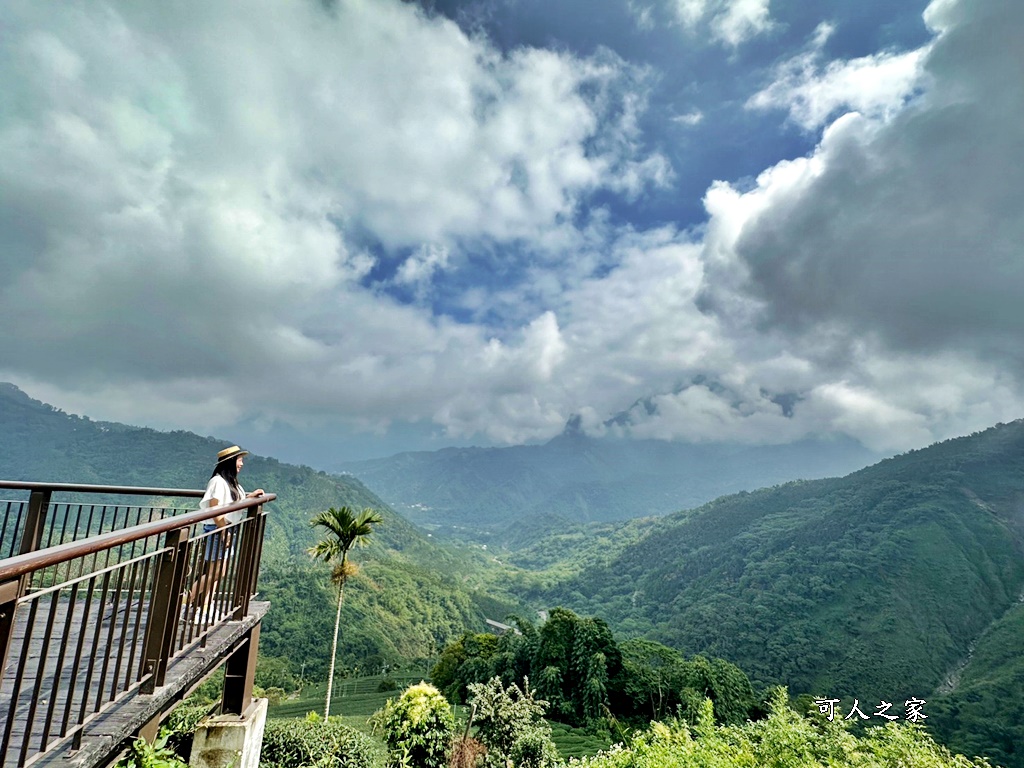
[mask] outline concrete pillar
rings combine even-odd
[[[268,699],[255,699],[242,715],[220,715],[207,718],[201,721],[195,732],[189,763],[190,768],[258,768],[268,705]]]

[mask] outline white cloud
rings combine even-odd
[[[673,122],[687,126],[695,126],[701,123],[704,118],[704,114],[699,110],[694,110],[694,111],[674,116],[671,118]]]
[[[560,357],[555,316],[530,311],[522,333],[502,332],[504,355],[488,359],[495,330],[447,321],[389,300],[362,286],[378,262],[362,243],[367,239],[412,255],[398,268],[394,281],[421,289],[452,266],[454,248],[524,242],[530,255],[580,242],[573,220],[584,198],[601,188],[633,197],[669,178],[667,160],[641,150],[636,114],[645,109],[645,73],[605,50],[587,59],[560,52],[522,47],[505,56],[483,39],[403,3],[355,1],[326,12],[316,3],[191,3],[172,5],[82,6],[60,13],[25,0],[5,7],[5,45],[0,58],[6,109],[0,128],[0,236],[6,256],[0,266],[0,322],[20,332],[3,336],[0,350],[12,378],[90,394],[75,401],[109,404],[91,413],[136,419],[128,391],[175,414],[191,408],[201,422],[229,389],[249,410],[300,420],[320,409],[373,421],[437,417],[473,387],[482,409],[465,429],[484,429],[491,399],[511,387],[520,398],[534,379],[548,380]],[[550,429],[554,408],[539,405],[533,420]],[[182,381],[201,381],[211,392],[200,399]]]
[[[1024,404],[1018,332],[1024,190],[1015,167],[1024,102],[1019,84],[1021,11],[992,2],[934,2],[926,16],[938,39],[921,50],[825,64],[820,54],[829,29],[821,28],[809,53],[789,60],[749,105],[784,109],[805,128],[823,130],[815,151],[768,167],[750,186],[718,182],[706,191],[707,224],[690,233],[671,226],[634,230],[609,210],[588,208],[594,193],[633,200],[674,178],[666,157],[643,149],[650,72],[602,50],[590,57],[523,47],[505,56],[485,40],[398,2],[352,0],[327,15],[315,4],[82,5],[59,15],[27,0],[8,6],[0,75],[5,97],[0,153],[0,322],[19,331],[0,338],[3,375],[42,397],[100,418],[142,421],[158,410],[173,424],[206,433],[244,417],[325,430],[342,423],[380,431],[393,422],[433,422],[450,435],[513,442],[550,437],[577,411],[590,430],[639,399],[625,432],[667,439],[778,442],[840,430],[881,449],[901,449],[1012,418]],[[768,3],[683,0],[676,7],[684,24],[705,27],[730,46],[769,29]],[[430,312],[440,286],[462,322]],[[386,293],[398,284],[420,301],[404,305]],[[466,265],[491,271],[478,281]],[[675,120],[697,125],[698,111]]]
[[[449,265],[450,252],[447,247],[440,245],[423,245],[403,262],[396,275],[396,281],[405,284],[417,284],[429,281],[436,272],[444,270]]]
[[[840,110],[857,111],[869,117],[885,119],[897,113],[912,94],[922,87],[923,74],[922,65],[929,50],[928,46],[901,53],[886,52],[849,60],[832,61],[822,66],[824,44],[835,29],[824,23],[817,28],[812,49],[783,62],[775,70],[773,82],[748,100],[747,107],[754,109],[780,109],[788,111],[791,120],[808,130],[820,128]]]
[[[686,28],[693,29],[702,24],[708,24],[713,38],[734,48],[752,38],[765,33],[774,26],[770,16],[769,0],[671,0],[677,20]]]
[[[717,38],[734,47],[770,29],[772,25],[769,13],[769,0],[731,0],[720,14],[715,16],[712,26]]]
[[[633,17],[638,28],[644,31],[648,31],[652,30],[656,27],[655,14],[655,9],[653,5],[640,3],[635,0],[627,0],[627,9]]]
[[[1024,89],[999,87],[1024,65],[1013,31],[1024,28],[1024,9],[996,3],[952,4],[944,1],[929,8],[929,23],[942,32],[932,44],[898,57],[887,55],[826,67],[820,81],[814,72],[782,84],[772,95],[807,127],[814,127],[843,104],[859,108],[829,124],[811,155],[780,163],[762,173],[748,191],[721,182],[708,190],[705,250],[709,274],[701,301],[734,335],[756,326],[763,349],[796,350],[812,372],[788,388],[801,397],[793,412],[809,429],[836,428],[879,448],[905,448],[1020,416],[1024,401],[1020,380],[1024,364],[1018,343],[1019,296],[1023,293],[1019,243],[1024,241],[1024,188],[1008,157],[1015,156],[1024,112]],[[743,359],[756,372],[756,360],[747,349]],[[888,72],[894,80],[879,86],[878,74]],[[915,86],[922,92],[908,103],[904,96]],[[774,391],[786,391],[785,379],[775,381]]]

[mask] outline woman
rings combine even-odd
[[[245,511],[236,511],[220,515],[205,523],[203,528],[206,544],[203,560],[203,572],[190,591],[187,602],[189,606],[196,606],[198,597],[202,594],[202,609],[194,618],[197,623],[201,623],[205,617],[215,621],[220,617],[208,617],[209,605],[220,581],[226,573],[233,529],[214,532],[234,525],[246,517]],[[238,475],[244,465],[243,457],[250,452],[241,450],[237,445],[218,451],[216,464],[200,504],[201,510],[234,503],[243,498],[253,498],[265,495],[262,488],[246,494],[238,481]]]

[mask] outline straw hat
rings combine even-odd
[[[242,450],[239,446],[235,445],[217,452],[217,463],[219,463],[242,456],[248,455],[250,452]]]

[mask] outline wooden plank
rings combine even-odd
[[[110,762],[146,723],[168,712],[170,708],[227,659],[262,618],[270,604],[251,602],[249,614],[240,621],[226,621],[209,628],[178,625],[188,648],[170,663],[164,685],[148,696],[136,689],[121,693],[127,682],[111,678],[114,670],[126,670],[131,655],[132,678],[139,678],[143,641],[136,634],[135,612],[144,609],[137,600],[121,601],[115,610],[113,597],[101,603],[98,596],[93,600],[62,601],[52,621],[62,632],[62,642],[46,644],[45,659],[39,623],[48,619],[47,611],[38,610],[20,682],[15,680],[26,636],[29,611],[17,611],[11,658],[0,679],[0,729],[6,724],[13,707],[14,715],[12,736],[0,764],[3,768],[19,766],[30,711],[37,711],[27,755],[27,766],[102,766]],[[82,727],[81,749],[73,753],[72,735],[81,702],[87,696],[87,721]],[[43,730],[38,712],[52,712],[48,751],[34,758]],[[87,674],[83,665],[75,675],[69,660],[80,643],[85,664],[92,664],[93,674]],[[62,738],[60,731],[66,708],[72,710],[70,734]],[[118,698],[98,714],[93,714],[97,701],[106,702],[115,687]],[[99,675],[107,660],[108,675]],[[13,702],[10,697],[16,686],[19,693]],[[49,701],[55,690],[58,698],[56,702]],[[64,664],[57,670],[57,663],[63,656]]]

